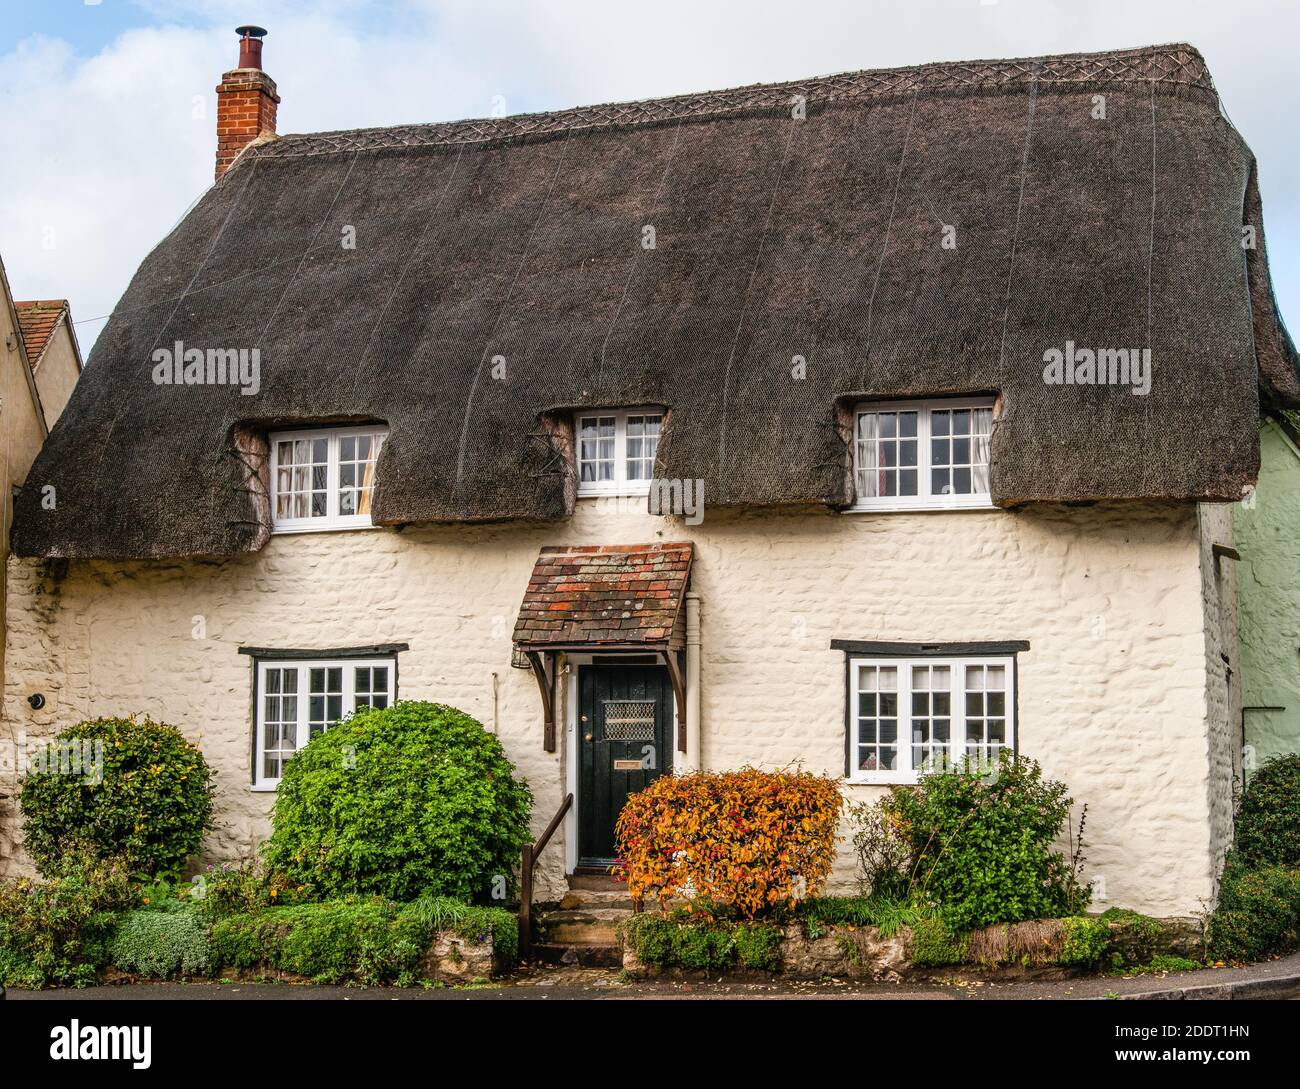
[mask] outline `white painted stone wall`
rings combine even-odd
[[[1202,569],[1202,521],[1194,507],[1120,504],[1084,508],[871,515],[711,511],[698,527],[587,499],[567,525],[430,527],[274,537],[262,553],[218,561],[72,563],[64,574],[42,561],[10,560],[11,606],[3,727],[12,734],[45,735],[87,716],[141,712],[173,723],[198,740],[219,772],[218,823],[205,848],[208,858],[247,856],[267,833],[272,796],[250,792],[250,663],[238,646],[325,647],[407,641],[400,663],[400,696],[454,703],[496,731],[536,794],[535,831],[546,823],[563,795],[563,754],[542,751],[540,701],[531,675],[510,668],[510,629],[538,549],[545,544],[608,544],[693,539],[698,545],[692,587],[702,596],[702,758],[706,768],[801,766],[839,776],[844,762],[844,660],[830,639],[945,641],[1027,639],[1032,647],[1019,658],[1021,749],[1068,783],[1078,804],[1089,803],[1087,874],[1105,876],[1106,901],[1162,915],[1189,914],[1212,893],[1214,863],[1222,838],[1222,791],[1206,741],[1224,712],[1216,706]],[[11,874],[26,867],[11,783],[1,784],[0,867]],[[565,851],[560,833],[539,869],[539,899],[559,893]],[[847,891],[854,873],[845,849],[834,887]],[[24,701],[37,690],[48,700],[38,713]],[[870,797],[881,788],[845,787],[851,797]],[[206,638],[192,638],[196,616],[206,623]]]
[[[1211,842],[1209,863],[1215,895],[1224,856],[1231,844],[1234,812],[1234,789],[1241,786],[1243,736],[1242,729],[1242,666],[1240,658],[1237,560],[1213,556],[1213,545],[1233,546],[1233,504],[1202,504],[1199,511],[1203,607],[1206,619],[1205,632],[1207,724],[1207,746],[1209,762],[1208,794]]]

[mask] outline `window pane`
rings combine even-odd
[[[917,413],[913,411],[897,412],[859,412],[857,419],[857,436],[855,446],[855,476],[858,495],[863,498],[902,496],[917,496],[918,479],[915,467],[918,461]]]
[[[861,663],[855,666],[851,707],[853,711],[855,764],[861,772],[912,770],[919,773],[941,770],[965,756],[979,764],[997,760],[998,751],[1011,748],[1009,671],[1007,665],[960,664],[955,670],[950,664],[918,659],[903,663]],[[966,712],[966,734],[954,729],[954,699],[961,700]],[[907,707],[907,729],[903,725],[900,710]]]

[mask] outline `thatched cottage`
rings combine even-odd
[[[845,795],[865,799],[947,756],[1028,753],[1088,804],[1088,867],[1100,904],[1187,915],[1209,898],[1231,828],[1241,724],[1231,510],[1257,479],[1260,416],[1300,402],[1300,371],[1269,286],[1254,156],[1225,116],[1201,55],[1188,45],[866,72],[546,114],[304,135],[275,135],[276,86],[261,68],[261,33],[249,30],[219,90],[218,181],[136,272],[16,504],[5,714],[9,729],[38,737],[90,715],[142,711],[199,736],[221,779],[210,857],[248,855],[266,833],[277,780],[296,748],[358,705],[415,697],[459,705],[497,733],[536,794],[539,832],[571,792],[576,800],[538,866],[539,897],[613,854],[612,821],[627,793],[666,770],[794,765],[843,776]],[[21,869],[20,822],[6,800],[0,854]]]

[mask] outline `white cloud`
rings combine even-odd
[[[94,57],[79,57],[55,39],[28,38],[0,59],[0,89],[7,149],[0,157],[0,248],[19,297],[68,296],[78,320],[108,313],[145,255],[211,182],[216,83],[238,54],[233,26],[251,19],[270,28],[264,60],[281,91],[280,130],[305,131],[486,115],[500,94],[512,112],[667,94],[861,68],[903,65],[931,60],[1024,55],[1190,40],[1205,52],[1228,110],[1260,159],[1271,255],[1282,305],[1300,317],[1300,153],[1295,152],[1289,115],[1299,74],[1288,52],[1300,18],[1263,0],[1195,6],[1171,0],[1145,4],[956,0],[873,3],[850,0],[759,0],[731,3],[679,0],[634,5],[588,0],[535,4],[482,0],[417,0],[398,7],[347,0],[216,1],[148,0],[159,28],[126,32]],[[79,328],[85,348],[103,325],[94,322]]]

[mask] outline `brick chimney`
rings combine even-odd
[[[215,176],[218,180],[245,147],[262,135],[275,135],[278,97],[275,83],[261,68],[262,40],[268,31],[260,27],[248,25],[237,28],[240,39],[239,63],[237,68],[224,73],[221,82],[217,87],[217,143]]]

